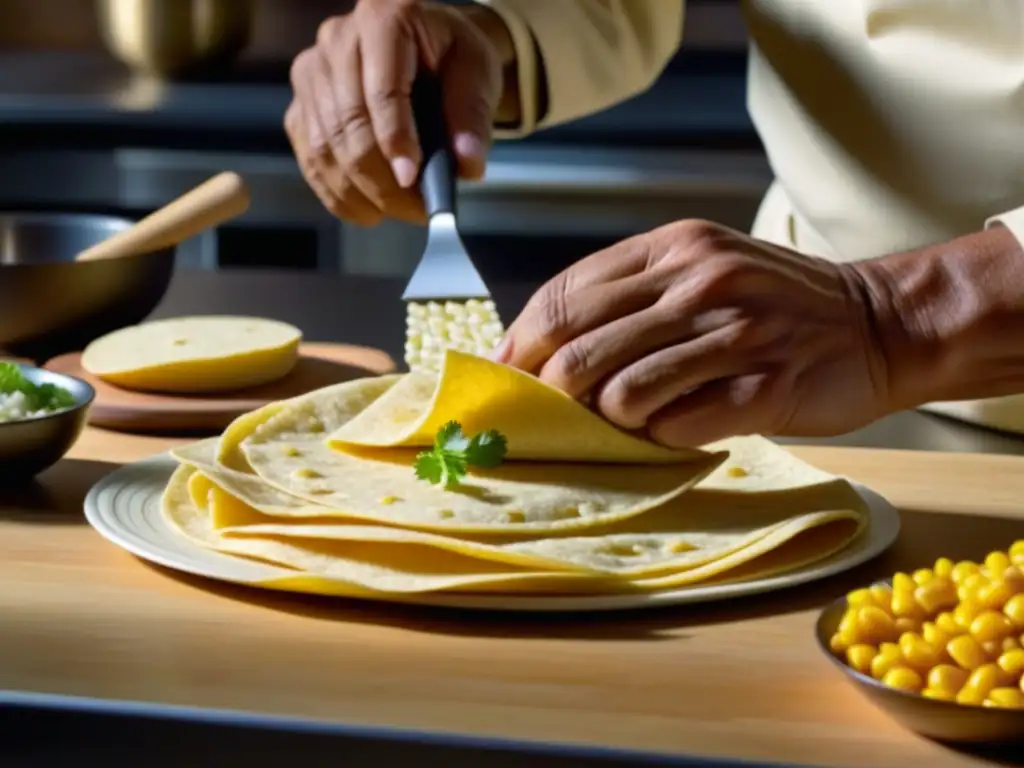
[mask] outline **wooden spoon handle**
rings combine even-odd
[[[225,172],[215,176],[141,220],[131,227],[79,253],[75,261],[83,261],[131,256],[170,247],[241,214],[249,207],[250,195],[244,180],[237,173]]]

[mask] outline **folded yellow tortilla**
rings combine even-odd
[[[244,472],[254,472],[240,449],[241,443],[260,428],[264,423],[296,401],[300,402],[308,395],[301,395],[288,400],[276,401],[238,417],[228,426],[219,438],[217,454],[217,461],[226,467]],[[350,413],[334,415],[334,419],[341,424],[363,410],[402,378],[401,373],[375,377],[369,377],[345,382],[317,390],[318,398],[329,407],[332,402],[335,407],[349,409]]]
[[[556,462],[683,463],[707,458],[705,453],[697,450],[672,450],[623,432],[567,394],[522,371],[480,357],[450,349],[446,353],[440,375],[422,372],[408,375],[359,414],[330,433],[328,444],[338,450],[372,447],[417,448],[431,446],[439,429],[450,420],[459,422],[467,436],[491,429],[501,432],[508,439],[507,459]]]
[[[263,416],[253,418],[222,435],[219,453],[232,455],[237,435],[250,431],[237,446],[251,472],[267,484],[310,503],[301,508],[300,516],[345,517],[424,530],[525,535],[542,532],[580,530],[624,519],[660,505],[694,485],[725,459],[725,454],[700,452],[684,464],[593,464],[562,462],[507,461],[496,469],[474,470],[452,490],[432,485],[417,477],[413,468],[417,452],[416,448],[376,449],[366,455],[334,450],[325,443],[324,432],[341,427],[391,386],[376,379],[366,379],[310,393],[263,412],[270,417],[254,426]]]

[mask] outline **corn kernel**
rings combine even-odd
[[[990,690],[987,696],[987,701],[991,701],[997,708],[1016,709],[1024,709],[1024,693],[1019,688],[1003,687],[1000,687]]]
[[[981,643],[1000,641],[1005,637],[1010,634],[1012,627],[1008,619],[1001,613],[991,610],[984,610],[972,622],[969,628],[970,633]]]
[[[911,574],[911,578],[918,587],[926,584],[934,578],[934,573],[929,568],[923,568],[915,571]]]
[[[927,674],[927,688],[949,694],[951,698],[959,691],[966,682],[969,676],[968,672],[958,667],[948,664],[939,664],[932,668]]]
[[[895,618],[894,625],[896,636],[898,637],[907,632],[917,632],[920,627],[920,623],[918,620],[906,617]]]
[[[922,626],[921,633],[923,640],[934,648],[939,649],[944,649],[946,645],[952,637],[952,635],[939,628],[934,622],[924,622]]]
[[[923,683],[921,677],[916,671],[904,666],[894,666],[886,672],[881,682],[885,685],[900,690],[912,692],[917,692],[922,689]]]
[[[901,617],[912,618],[923,618],[923,610],[915,598],[915,591],[916,587],[911,583],[911,587],[898,587],[894,586],[892,596],[892,615],[897,618]]]
[[[986,660],[982,647],[972,635],[962,635],[951,639],[945,648],[950,657],[957,665],[966,670],[973,670],[983,665]]]
[[[887,613],[891,613],[891,609],[892,589],[885,585],[872,585],[869,589],[876,605]]]
[[[929,688],[925,688],[921,693],[921,697],[944,701],[955,701],[955,694],[950,694],[946,691],[942,691]]]
[[[963,705],[982,705],[986,698],[985,694],[980,693],[978,690],[964,686],[958,693],[955,699],[956,703]]]
[[[1012,563],[1019,565],[1024,564],[1024,540],[1016,540],[1011,546],[1008,553]]]
[[[1023,648],[1018,637],[1010,636],[1005,638],[1002,643],[1002,652]]]
[[[1007,586],[1013,595],[1024,593],[1024,568],[1020,565],[1011,565],[1002,574],[1001,579]]]
[[[927,614],[932,615],[955,606],[957,601],[957,589],[951,580],[941,577],[937,577],[926,583],[917,587],[914,593],[915,600]]]
[[[850,667],[863,674],[870,674],[872,661],[878,653],[877,648],[871,645],[865,644],[857,644],[852,646],[847,650],[846,655],[847,661]]]
[[[980,612],[980,606],[972,600],[961,600],[961,602],[957,605],[953,611],[953,616],[957,624],[967,631],[976,617]]]
[[[868,605],[876,605],[870,590],[866,588],[861,588],[850,592],[847,596],[847,602],[850,607],[862,607]]]
[[[982,586],[988,584],[990,580],[988,576],[979,570],[978,572],[967,575],[961,583],[962,586],[976,590]]]
[[[872,659],[870,671],[872,677],[881,680],[892,668],[902,664],[902,660],[898,646],[891,644],[884,644],[879,649],[879,653]]]
[[[992,578],[1002,574],[1011,563],[1010,559],[1005,552],[993,551],[988,554],[984,561],[984,566]]]
[[[1010,622],[1012,626],[1018,629],[1024,628],[1024,594],[1016,594],[1007,601],[1003,608],[1003,613]]]
[[[984,608],[1001,611],[1008,600],[1013,597],[1013,593],[1007,585],[1000,579],[996,579],[990,583],[979,587],[977,596],[978,600]]]
[[[979,569],[978,565],[970,561],[961,561],[954,566],[951,575],[955,583],[960,584],[970,575],[978,573]]]
[[[971,688],[981,694],[983,699],[994,688],[999,687],[1001,683],[1005,681],[1006,677],[1002,670],[993,663],[981,665],[971,673],[964,685],[964,689]]]
[[[832,652],[837,655],[841,655],[847,650],[848,646],[847,644],[837,632],[830,638],[829,647]]]
[[[935,620],[935,626],[940,630],[952,637],[963,633],[963,629],[955,620],[953,613],[947,611],[939,614]]]
[[[947,578],[951,579],[954,567],[954,563],[948,558],[943,557],[936,560],[933,570],[934,574],[938,577]]]
[[[1001,641],[989,641],[981,643],[983,652],[987,660],[991,661],[995,661],[1003,652]]]
[[[892,590],[894,594],[899,591],[913,591],[917,585],[909,574],[898,572],[892,577]]]
[[[894,638],[896,630],[894,620],[891,616],[880,608],[868,606],[861,609],[858,614],[856,628],[859,638],[866,642],[878,642]]]
[[[1006,651],[999,656],[996,663],[1005,673],[1014,677],[1015,679],[1024,673],[1024,650],[1019,648]]]
[[[926,671],[938,663],[940,659],[940,650],[932,646],[923,640],[921,636],[913,632],[906,632],[899,638],[899,644],[901,656],[908,666],[916,670]]]

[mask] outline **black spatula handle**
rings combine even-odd
[[[441,213],[455,213],[456,166],[451,146],[451,139],[444,119],[441,84],[436,75],[421,68],[413,85],[411,101],[423,159],[419,181],[419,185],[428,217]]]

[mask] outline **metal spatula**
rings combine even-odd
[[[461,239],[457,226],[456,199],[456,165],[443,115],[440,83],[431,73],[421,73],[414,84],[412,101],[419,139],[424,157],[419,183],[428,218],[428,236],[425,251],[402,296],[407,305],[407,326],[405,361],[411,370],[437,370],[447,347],[475,354],[485,354],[497,344],[504,331],[489,292]]]

